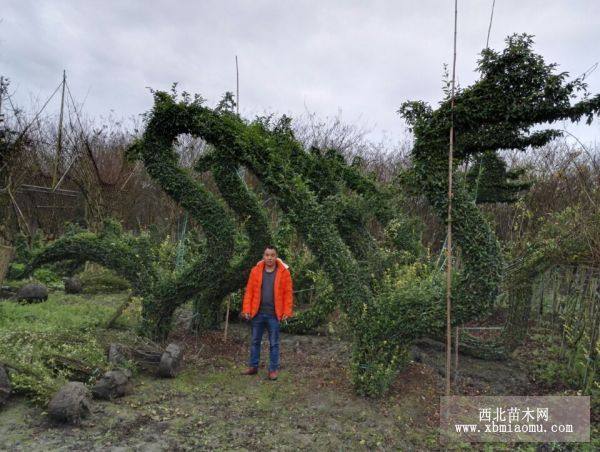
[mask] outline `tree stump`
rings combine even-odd
[[[119,344],[113,343],[109,345],[108,356],[108,362],[113,365],[118,366],[123,364],[128,360],[123,350],[123,347]]]
[[[46,286],[42,284],[38,283],[31,283],[25,285],[19,289],[16,295],[17,301],[25,301],[29,303],[39,302],[46,301],[48,297],[48,290]]]
[[[48,413],[50,418],[58,422],[73,424],[79,424],[82,418],[90,414],[90,393],[83,383],[79,382],[69,382],[60,389],[51,400],[48,406]]]
[[[183,363],[183,349],[178,345],[173,343],[168,345],[164,351],[155,344],[146,344],[132,347],[116,343],[109,345],[108,354],[108,361],[116,366],[121,366],[128,360],[133,361],[136,365],[138,369],[155,374],[164,378],[171,378],[176,376],[181,370]]]
[[[178,374],[181,369],[183,361],[183,352],[180,346],[172,343],[168,345],[165,351],[162,355],[159,365],[158,374],[161,377],[166,378],[170,378],[174,377]]]
[[[77,294],[81,293],[83,288],[81,280],[77,277],[73,276],[75,277],[65,278],[64,281],[64,288],[66,293],[71,294]]]
[[[8,376],[8,373],[3,365],[0,365],[0,406],[4,405],[12,393],[10,380]]]
[[[95,398],[109,400],[131,394],[133,391],[133,386],[130,379],[132,374],[129,370],[113,370],[105,373],[96,383],[92,389],[92,393]]]

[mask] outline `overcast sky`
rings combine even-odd
[[[213,105],[226,90],[235,91],[235,54],[240,62],[240,113],[249,117],[267,112],[299,116],[307,110],[327,118],[341,113],[345,121],[370,128],[375,139],[399,140],[403,133],[403,124],[396,111],[403,101],[420,99],[435,103],[441,98],[442,65],[452,61],[453,0],[421,0],[353,1],[347,0],[147,1],[52,1],[0,0],[0,74],[10,77],[17,102],[27,108],[33,98],[46,98],[58,84],[64,67],[75,98],[85,100],[85,110],[94,116],[107,115],[112,109],[119,118],[142,113],[151,106],[151,96],[146,87],[168,89],[175,80],[187,91],[201,93]],[[560,69],[578,76],[600,60],[600,0],[496,0],[489,46],[500,49],[506,36],[518,31],[536,35],[536,50],[550,62],[559,62]],[[477,55],[485,45],[492,0],[459,0],[457,77],[464,87],[474,80]],[[600,141],[600,121],[588,126],[569,128],[585,142]],[[591,92],[600,92],[600,68],[587,77]],[[58,111],[58,101],[48,109]]]

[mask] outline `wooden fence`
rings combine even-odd
[[[552,268],[538,276],[534,283],[531,319],[536,326],[546,328],[560,337],[560,356],[567,360],[569,368],[575,370],[580,379],[581,387],[587,391],[593,384],[597,384],[600,353],[600,268],[581,266],[560,265]]]

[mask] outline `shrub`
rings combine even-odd
[[[32,331],[25,327],[0,330],[0,353],[2,360],[11,370],[11,382],[15,391],[30,396],[33,401],[40,404],[46,404],[55,392],[69,380],[82,381],[89,384],[104,371],[108,369],[103,348],[93,336],[91,332],[80,329],[56,331],[52,330],[44,331]]]
[[[118,300],[114,299],[101,298],[94,304],[78,296],[66,296],[54,292],[45,303],[22,305],[15,302],[0,303],[0,361],[9,367],[11,382],[16,393],[26,394],[36,403],[42,405],[46,404],[58,388],[68,380],[75,380],[89,383],[108,368],[104,346],[98,333],[98,327],[103,326],[113,313]]]
[[[105,268],[92,265],[89,269],[84,271],[78,275],[82,283],[83,289],[83,293],[91,294],[102,293],[112,293],[126,290],[131,287],[128,282],[111,270]]]
[[[45,267],[43,267],[34,271],[33,276],[36,280],[53,289],[62,289],[62,281],[60,276],[50,269]]]
[[[351,369],[354,378],[359,381],[360,393],[364,395],[373,396],[379,395],[389,386],[397,371],[409,359],[408,350],[412,340],[431,331],[440,331],[444,328],[443,303],[445,284],[443,272],[428,264],[417,262],[410,265],[398,265],[386,271],[377,288],[377,294],[371,308],[365,304],[361,321],[355,323],[362,330],[358,336],[362,339],[354,348]],[[366,366],[359,363],[370,363]]]

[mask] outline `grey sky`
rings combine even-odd
[[[235,54],[240,58],[241,114],[248,116],[270,112],[300,115],[307,109],[323,117],[341,114],[345,121],[373,128],[374,139],[385,136],[394,141],[403,135],[402,123],[395,111],[404,100],[421,99],[436,103],[441,97],[442,64],[451,62],[453,0],[387,1],[296,0],[200,1],[48,1],[2,0],[0,30],[0,73],[11,78],[18,102],[27,108],[31,97],[45,98],[59,82],[62,69],[66,69],[73,94],[80,100],[87,96],[85,110],[92,115],[106,115],[113,109],[118,117],[141,113],[150,107],[151,97],[145,86],[168,89],[173,81],[179,81],[181,89],[202,94],[212,105],[226,90],[235,90]],[[497,0],[489,46],[500,49],[506,36],[516,31],[535,34],[537,51],[575,77],[600,60],[600,0],[547,1]],[[485,43],[492,0],[459,0],[457,76],[462,86],[474,81],[477,55]],[[586,142],[600,141],[600,121],[590,127],[578,126],[570,130]],[[591,92],[600,92],[600,68],[588,77]]]

